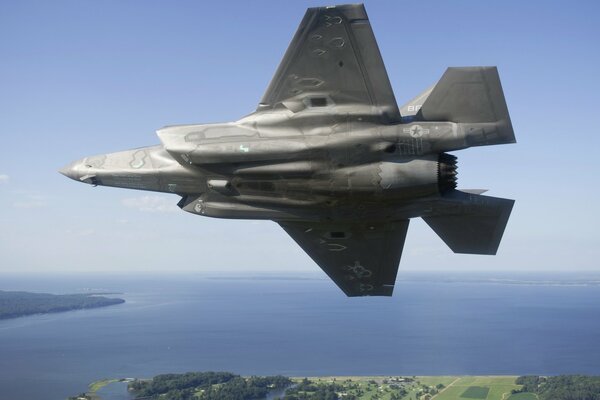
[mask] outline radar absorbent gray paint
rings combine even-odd
[[[456,157],[447,152],[478,146],[514,143],[515,138],[496,67],[448,68],[438,83],[402,107],[398,107],[363,4],[308,9],[274,77],[255,112],[234,122],[216,124],[168,126],[157,131],[163,145],[83,158],[62,169],[63,175],[88,184],[172,193],[180,195],[179,208],[194,214],[216,218],[263,219],[276,221],[348,296],[391,296],[410,218],[422,217],[455,253],[495,254],[497,250],[513,205],[513,200],[483,196],[480,191],[456,191]]]

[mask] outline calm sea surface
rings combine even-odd
[[[103,378],[149,377],[160,373],[211,370],[225,370],[241,374],[283,374],[292,376],[351,375],[525,374],[600,373],[600,286],[541,284],[500,284],[482,279],[476,283],[454,278],[452,282],[433,275],[405,277],[397,284],[393,298],[347,298],[326,279],[248,278],[214,279],[196,276],[160,277],[72,277],[32,278],[0,277],[0,289],[71,293],[81,292],[88,288],[122,292],[126,304],[98,309],[36,316],[0,321],[0,398],[9,400],[30,399],[61,399],[85,391],[89,382]]]

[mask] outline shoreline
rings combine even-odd
[[[28,316],[52,314],[72,311],[93,309],[122,304],[127,302],[121,298],[106,297],[100,294],[94,293],[62,294],[58,295],[56,294],[20,291],[4,291],[0,290],[0,321],[9,320]]]
[[[535,393],[527,390],[524,378],[535,377],[544,381],[556,377],[565,377],[565,375],[548,376],[536,375],[529,376],[511,375],[415,375],[411,376],[403,375],[326,375],[322,376],[306,376],[286,377],[293,383],[285,388],[273,389],[265,396],[269,399],[286,394],[288,390],[299,390],[305,393],[308,387],[326,387],[335,388],[336,393],[342,398],[349,396],[354,399],[369,399],[376,393],[381,400],[395,399],[410,400],[454,400],[460,397],[484,398],[488,400],[533,400],[537,398]],[[69,397],[69,400],[113,400],[126,398],[135,399],[135,394],[129,388],[129,382],[144,381],[151,385],[154,378],[139,379],[129,378],[115,378],[95,381],[89,385],[89,392],[85,393],[85,397],[77,396]],[[115,383],[128,383],[117,389],[113,388],[109,393],[97,393],[104,388]],[[267,376],[237,376],[247,381],[253,378],[274,378]],[[207,389],[206,385],[191,388],[199,393]],[[590,375],[585,378],[596,379],[600,377]],[[167,374],[181,376],[185,374]],[[577,378],[576,374],[570,376]],[[201,372],[192,374],[204,374]],[[217,382],[216,386],[222,385]]]

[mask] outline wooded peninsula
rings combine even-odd
[[[118,298],[110,298],[93,294],[68,294],[60,295],[44,293],[36,293],[17,291],[0,291],[0,319],[14,318],[29,315],[61,312],[73,310],[86,309],[102,307],[124,303],[125,300]]]

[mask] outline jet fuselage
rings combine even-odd
[[[84,158],[64,168],[61,172],[70,177],[90,184],[180,194],[183,198],[182,208],[196,214],[225,218],[278,219],[303,219],[339,218],[352,219],[365,217],[356,213],[355,204],[377,202],[380,206],[368,213],[373,216],[380,214],[379,218],[402,217],[407,218],[427,208],[427,200],[433,200],[445,191],[455,187],[452,160],[440,160],[441,152],[463,148],[478,138],[468,135],[463,124],[444,122],[420,122],[384,126],[362,121],[362,117],[327,118],[317,114],[300,124],[294,120],[293,112],[290,116],[283,121],[266,121],[249,116],[235,123],[173,126],[157,131],[165,146],[154,146]],[[424,201],[419,207],[411,206],[403,210],[402,205],[420,199]],[[345,205],[351,210],[343,218]]]

